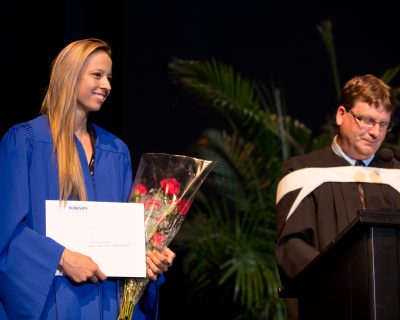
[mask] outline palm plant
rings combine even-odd
[[[199,157],[216,160],[217,164],[212,175],[207,182],[203,196],[198,198],[196,213],[192,215],[192,220],[183,227],[178,239],[184,242],[187,252],[184,262],[184,267],[199,295],[210,295],[210,290],[226,292],[235,307],[235,318],[258,319],[262,318],[286,319],[285,306],[278,297],[279,278],[274,256],[275,238],[275,220],[274,197],[281,164],[292,152],[299,153],[308,151],[312,146],[311,131],[298,121],[283,116],[284,103],[279,89],[272,85],[269,89],[262,87],[234,72],[232,67],[221,64],[215,61],[189,61],[174,59],[169,66],[176,80],[198,97],[201,103],[214,111],[224,122],[221,129],[210,129],[205,131],[202,138],[194,147],[194,151]]]
[[[286,319],[286,307],[278,296],[279,279],[274,255],[275,239],[275,189],[280,176],[279,170],[283,161],[293,154],[300,154],[329,144],[336,130],[333,123],[327,122],[321,135],[313,139],[309,129],[303,124],[285,114],[285,102],[280,89],[272,83],[268,86],[260,85],[234,72],[233,68],[215,61],[191,61],[175,59],[168,65],[175,80],[196,97],[201,105],[213,111],[221,122],[217,129],[207,129],[192,151],[200,157],[215,160],[217,165],[203,187],[203,193],[197,199],[196,212],[190,216],[177,238],[184,243],[187,252],[184,262],[184,271],[190,279],[192,285],[197,288],[195,294],[203,307],[207,297],[220,298],[219,303],[231,310],[231,315],[224,311],[224,318],[247,319]],[[317,27],[327,50],[338,101],[340,97],[340,82],[330,21],[324,21]],[[387,71],[382,77],[388,83],[400,70],[398,66]],[[225,303],[221,302],[221,297],[225,297]]]

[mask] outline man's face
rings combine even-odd
[[[364,102],[356,102],[351,111],[355,114],[349,113],[343,105],[339,107],[336,114],[336,122],[339,127],[339,132],[338,143],[345,153],[352,158],[360,160],[366,159],[376,153],[376,152],[385,138],[387,130],[381,128],[378,123],[367,125],[356,117],[367,118],[381,123],[390,122],[391,114],[382,107],[377,108]]]

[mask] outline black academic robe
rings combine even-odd
[[[277,205],[277,232],[276,257],[283,285],[292,279],[329,244],[357,217],[357,211],[363,209],[357,183],[327,182],[318,187],[305,198],[286,221],[286,218],[292,204],[300,190],[291,191],[283,197]],[[334,153],[330,146],[306,155],[293,157],[286,162],[282,168],[283,176],[295,170],[311,167],[328,167],[349,166],[348,162]],[[367,183],[363,184],[367,210],[400,210],[400,194],[390,186],[385,184],[377,184]],[[393,168],[394,164],[390,162],[385,162],[376,157],[370,163],[369,167]]]

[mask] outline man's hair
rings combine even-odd
[[[357,76],[349,80],[342,89],[342,95],[340,101],[340,105],[350,109],[358,102],[364,102],[374,106],[376,108],[383,107],[385,111],[392,113],[394,106],[394,99],[392,93],[391,88],[380,79],[370,74],[367,74],[362,76]]]

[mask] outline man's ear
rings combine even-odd
[[[343,106],[339,106],[336,112],[336,123],[339,127],[341,125],[343,121],[343,117],[345,114],[347,112],[345,107]]]

